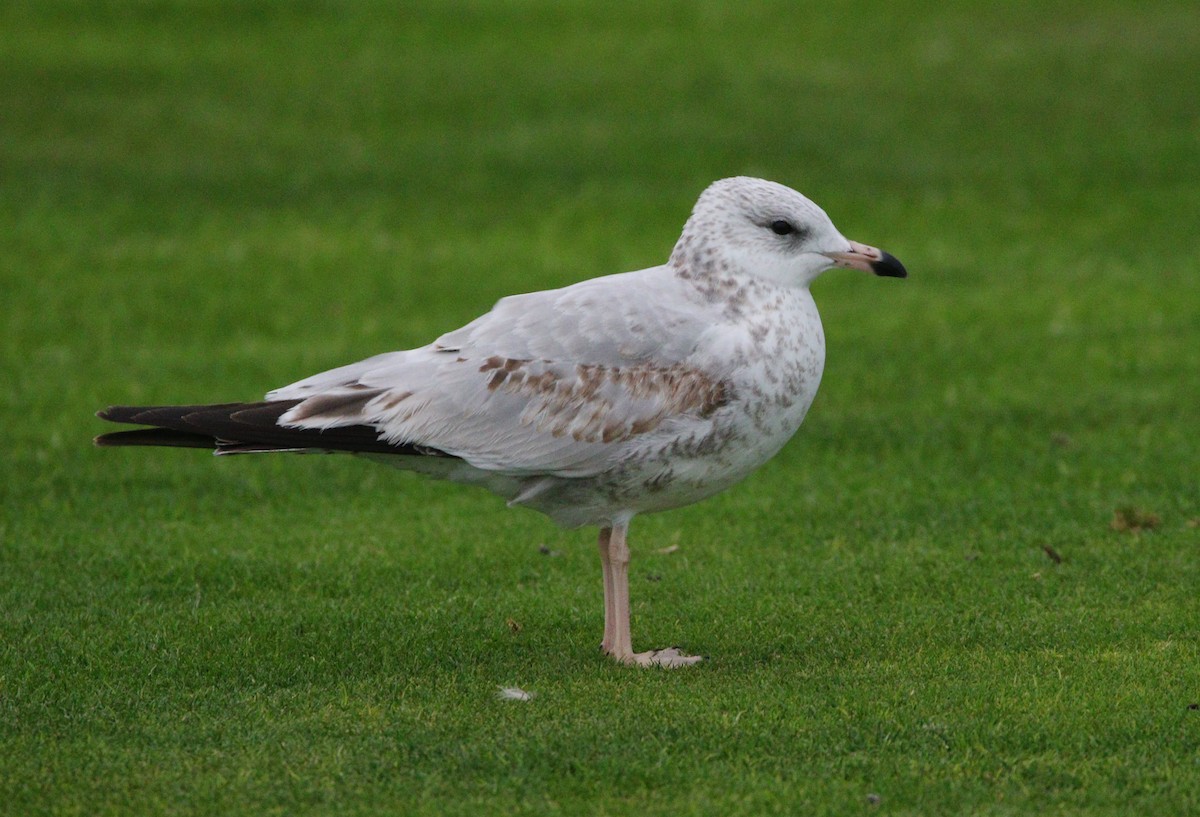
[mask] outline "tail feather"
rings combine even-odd
[[[219,454],[309,451],[338,451],[383,454],[450,457],[443,451],[412,443],[395,444],[381,438],[380,431],[374,426],[358,425],[320,429],[291,428],[279,425],[279,417],[301,400],[284,400],[267,402],[172,406],[113,406],[97,413],[101,419],[151,427],[103,434],[94,439],[97,446],[157,446],[207,448]]]
[[[180,422],[180,418],[194,412],[226,409],[235,410],[252,404],[242,402],[237,403],[182,405],[148,406],[111,406],[96,413],[96,417],[113,422],[148,425],[164,425]]]
[[[97,446],[104,447],[133,446],[161,446],[198,448],[211,450],[216,448],[217,440],[209,435],[181,432],[166,428],[143,428],[107,433],[96,437],[94,441]]]

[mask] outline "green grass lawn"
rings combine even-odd
[[[1200,199],[1200,33],[1193,2],[849,3],[564,3],[104,2],[17,0],[0,5],[0,500],[0,814],[603,814],[670,815],[1193,814],[1200,810],[1200,269],[1196,237]],[[500,296],[662,262],[700,189],[737,172],[774,178],[814,197],[848,236],[891,250],[911,271],[904,283],[835,271],[814,286],[830,342],[824,385],[801,434],[747,483],[693,508],[636,520],[631,533],[635,647],[678,645],[713,659],[689,672],[634,671],[600,656],[601,584],[592,531],[563,532],[490,496],[339,457],[214,459],[194,451],[94,450],[95,410],[111,403],[237,400],[368,354],[421,344],[485,311]],[[508,684],[536,693],[527,703],[496,699]]]

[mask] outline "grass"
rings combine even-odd
[[[647,3],[619,10],[592,3],[115,3],[38,0],[0,8],[0,373],[5,444],[0,482],[0,814],[1186,814],[1200,810],[1200,623],[1194,588],[1200,564],[1200,289],[1195,241],[1200,34],[1189,2],[790,4]],[[849,236],[891,249],[913,273],[903,284],[832,273],[815,286],[831,347],[822,393],[797,440],[744,485],[701,505],[634,523],[634,636],[642,646],[676,643],[714,658],[693,672],[634,672],[599,657],[600,580],[590,532],[561,532],[484,494],[436,485],[347,458],[217,460],[187,452],[94,451],[92,411],[109,403],[244,399],[324,367],[424,341],[479,314],[501,295],[659,263],[702,186],[733,172],[769,176],[807,191]],[[501,684],[535,691],[527,703],[497,701]]]

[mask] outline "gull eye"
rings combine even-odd
[[[791,223],[782,219],[772,221],[769,227],[776,235],[783,236],[795,233],[796,229]]]

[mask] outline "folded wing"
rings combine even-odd
[[[679,283],[668,271],[660,268],[591,280],[563,289],[503,298],[491,312],[423,348],[382,355],[311,377],[268,394],[268,401],[296,401],[278,420],[285,428],[325,432],[354,426],[374,428],[389,445],[424,447],[463,459],[477,468],[515,475],[589,476],[607,470],[648,435],[684,435],[698,432],[731,397],[726,373],[696,366],[695,353],[715,319],[678,291]]]

